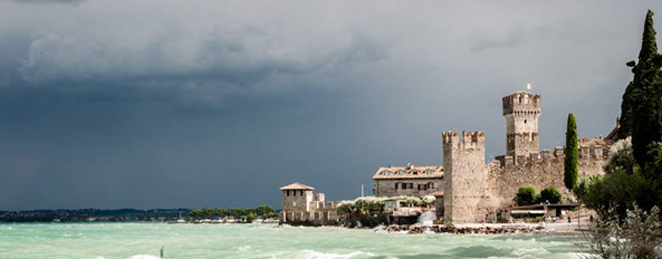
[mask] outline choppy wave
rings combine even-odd
[[[511,253],[516,256],[533,255],[547,254],[549,253],[546,249],[542,248],[517,248]]]
[[[578,257],[572,239],[559,237],[505,236],[481,236],[442,234],[416,235],[383,234],[379,231],[348,229],[334,227],[322,228],[309,228],[248,225],[172,225],[152,223],[128,224],[119,223],[93,224],[73,224],[63,223],[42,225],[30,224],[0,225],[0,258],[30,259],[35,258],[46,258],[55,254],[65,258],[84,258],[94,254],[99,259],[111,258],[126,259],[156,259],[160,248],[164,247],[166,258],[220,258],[327,259],[353,259],[474,258],[559,258]],[[25,255],[20,251],[31,251]]]
[[[364,257],[373,257],[376,256],[372,253],[359,251],[355,251],[348,253],[344,254],[332,253],[325,253],[312,250],[303,250],[294,257],[296,259],[347,259],[359,257],[359,256]]]
[[[160,259],[159,257],[152,255],[135,255],[133,256],[132,256],[126,259]]]

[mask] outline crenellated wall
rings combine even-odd
[[[292,225],[310,225],[314,226],[325,225],[334,225],[338,223],[338,216],[336,210],[337,202],[331,201],[325,201],[325,197],[323,193],[314,194],[312,190],[287,190],[282,192],[282,209],[279,222]]]
[[[528,185],[534,186],[538,192],[549,186],[554,186],[561,192],[565,200],[569,202],[574,202],[574,194],[564,186],[564,159],[565,157],[563,148],[557,148],[553,151],[545,151],[527,156],[520,156],[516,159],[511,156],[504,156],[498,157],[490,164],[490,177],[493,185],[496,187],[499,207],[504,207],[514,205],[513,199],[519,188]],[[602,167],[606,161],[607,157],[606,148],[602,145],[596,145],[580,142],[579,169],[579,180],[587,176],[593,174],[604,174]]]
[[[488,168],[485,163],[485,133],[480,131],[476,132],[462,132],[462,139],[457,132],[450,131],[442,133],[443,141],[443,156],[445,175],[444,198],[444,217],[446,221],[461,222],[475,222],[482,218],[482,215],[489,209],[484,205],[485,199],[490,199],[490,193],[488,179]]]
[[[506,142],[507,150],[506,154],[515,156],[526,155],[533,153],[538,153],[539,147],[539,142],[538,119],[541,114],[541,99],[540,95],[536,95],[524,91],[520,91],[502,98],[502,105],[503,115],[506,120]]]
[[[555,186],[562,194],[565,200],[569,202],[574,202],[574,194],[566,188],[563,181],[564,177],[564,148],[557,148],[553,151],[547,151],[514,157],[509,155],[498,157],[488,165],[484,162],[485,150],[484,144],[485,136],[483,132],[463,132],[462,138],[455,132],[443,132],[443,143],[445,179],[444,198],[444,220],[460,223],[469,222],[479,222],[483,220],[489,215],[494,215],[501,209],[514,205],[514,197],[520,187],[530,185],[534,186],[538,192],[549,186]],[[579,175],[580,179],[592,174],[604,174],[602,167],[606,161],[610,144],[602,139],[580,139],[579,165]]]

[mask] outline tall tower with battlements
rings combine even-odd
[[[485,163],[485,133],[481,131],[469,132],[464,132],[460,135],[456,132],[452,131],[442,132],[443,144],[443,158],[445,185],[444,188],[444,219],[448,221],[459,222],[478,222],[484,215],[479,206],[482,199],[485,198],[485,189],[488,176],[488,169]]]
[[[538,119],[541,114],[541,100],[540,95],[532,94],[525,91],[519,91],[502,98],[503,114],[506,120],[507,132],[507,154],[515,157],[539,152],[539,142]]]

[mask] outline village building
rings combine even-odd
[[[502,98],[502,114],[506,121],[506,153],[489,162],[485,158],[485,132],[479,131],[458,133],[453,131],[442,132],[443,155],[442,166],[417,166],[410,164],[405,167],[380,167],[373,175],[375,196],[387,197],[408,196],[435,196],[436,215],[446,221],[461,223],[491,221],[498,220],[514,207],[514,197],[520,187],[531,185],[539,191],[549,186],[553,186],[559,190],[564,198],[563,205],[552,205],[558,215],[570,204],[576,203],[573,193],[564,186],[564,148],[558,146],[552,151],[539,149],[539,139],[538,120],[542,113],[540,95],[519,91]],[[280,222],[295,225],[322,225],[337,224],[339,220],[336,211],[337,203],[326,201],[322,193],[314,194],[314,188],[300,183],[294,183],[281,188],[282,208]],[[603,167],[608,157],[608,151],[613,143],[615,136],[614,130],[605,138],[579,139],[579,159],[578,163],[580,179],[595,174],[604,174]],[[399,208],[395,202],[392,207],[394,216]],[[409,209],[410,214],[417,211]]]
[[[316,226],[323,225],[333,225],[338,224],[338,217],[336,211],[336,202],[330,201],[325,201],[325,197],[323,193],[314,194],[314,188],[301,183],[296,182],[285,186],[281,187],[282,210],[280,216],[280,223],[294,225],[312,225]]]
[[[574,195],[565,186],[563,181],[564,171],[564,148],[558,147],[552,151],[539,149],[539,139],[538,120],[541,115],[541,96],[524,91],[519,91],[502,98],[502,113],[506,121],[506,153],[489,162],[485,161],[485,132],[480,131],[460,133],[451,131],[442,133],[443,167],[418,167],[410,165],[406,167],[380,167],[373,177],[375,187],[374,192],[376,196],[393,196],[404,195],[419,196],[432,195],[436,197],[437,212],[445,221],[460,222],[480,222],[487,219],[496,220],[500,212],[514,205],[513,197],[521,186],[532,185],[539,191],[549,186],[555,186],[569,203],[574,201]],[[602,167],[606,161],[609,148],[613,142],[613,132],[606,138],[579,139],[579,177],[583,178],[593,174],[604,174]]]
[[[373,177],[374,183],[374,187],[373,191],[375,196],[393,197],[394,196],[416,196],[420,197],[428,195],[435,192],[443,190],[443,168],[440,166],[416,166],[410,164],[405,167],[382,167],[377,170]]]

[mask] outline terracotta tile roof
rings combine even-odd
[[[391,179],[424,179],[439,178],[443,178],[443,168],[440,166],[409,166],[405,167],[380,167],[375,173],[372,180]]]
[[[297,182],[281,187],[280,190],[314,190],[314,188],[298,182]]]

